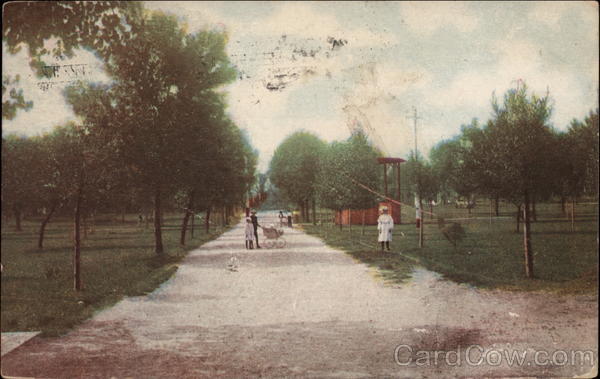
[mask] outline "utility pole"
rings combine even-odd
[[[418,148],[417,141],[417,120],[422,118],[418,116],[417,108],[413,106],[413,115],[411,116],[407,116],[407,119],[411,119],[413,120],[414,130],[414,148],[415,160],[417,157]]]
[[[407,116],[407,118],[413,120],[414,130],[414,150],[415,164],[417,164],[417,169],[419,170],[417,173],[417,193],[419,204],[419,215],[418,213],[419,221],[419,248],[422,248],[424,245],[424,221],[423,216],[422,203],[420,191],[421,190],[420,185],[421,180],[420,176],[420,172],[418,160],[418,155],[417,132],[417,120],[421,118],[418,115],[416,107],[413,106],[413,116]]]

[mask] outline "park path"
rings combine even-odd
[[[421,360],[424,366],[416,365],[417,351],[453,350],[462,355],[471,344],[499,352],[545,350],[593,350],[597,358],[597,297],[556,297],[545,295],[482,290],[444,280],[430,271],[418,267],[410,280],[400,285],[386,284],[367,266],[297,229],[285,229],[286,249],[244,250],[243,227],[241,223],[217,239],[189,253],[173,277],[148,296],[127,298],[98,314],[66,335],[58,338],[34,338],[2,357],[2,375],[51,378],[58,377],[133,377],[137,378],[182,377],[371,377],[376,376],[415,377],[580,375],[590,370],[589,366],[557,365],[533,366],[531,362],[510,368],[505,359],[497,366],[488,364],[478,348],[471,350],[470,361],[441,358],[438,362]],[[413,350],[413,361],[407,367],[395,363],[394,354],[397,345],[409,345]],[[259,213],[259,221],[265,224],[276,221],[274,213]],[[407,348],[398,349],[401,363],[410,359]],[[237,272],[227,269],[232,257],[237,260]],[[494,365],[497,357],[489,355]]]

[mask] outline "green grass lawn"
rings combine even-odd
[[[125,296],[136,296],[150,292],[167,279],[176,271],[178,263],[188,251],[218,236],[223,232],[224,228],[212,228],[210,234],[205,233],[202,227],[196,226],[193,240],[188,239],[187,247],[180,247],[179,239],[181,215],[165,216],[163,238],[166,254],[158,257],[154,252],[154,237],[152,228],[137,225],[137,215],[130,215],[123,224],[120,220],[98,220],[93,234],[82,240],[83,244],[81,256],[83,291],[77,292],[73,290],[72,258],[72,222],[65,219],[54,220],[48,226],[43,250],[37,250],[37,233],[40,223],[29,221],[23,222],[23,232],[13,232],[13,225],[4,224],[2,230],[2,262],[4,269],[1,279],[1,332],[42,330],[44,335],[57,335],[65,332],[73,326],[90,317],[95,311],[115,303]]]
[[[377,244],[377,226],[367,226],[362,236],[361,226],[344,226],[342,230],[330,224],[319,226],[303,223],[303,228],[309,233],[322,238],[330,245],[344,250],[353,256],[379,269],[385,278],[398,281],[404,280],[415,262],[444,275],[448,279],[481,287],[520,290],[544,290],[562,293],[585,293],[597,291],[598,257],[597,232],[598,226],[597,209],[595,205],[579,205],[577,211],[579,215],[575,222],[575,230],[571,232],[571,223],[560,215],[560,207],[553,204],[538,206],[538,222],[531,223],[535,279],[525,278],[522,233],[515,233],[515,218],[495,218],[490,222],[484,215],[489,216],[489,211],[473,210],[470,221],[466,210],[438,207],[433,211],[449,219],[455,217],[465,230],[466,236],[455,249],[439,230],[436,221],[427,219],[424,231],[424,248],[418,248],[418,231],[409,215],[405,215],[405,222],[411,221],[395,227],[391,253],[381,253]],[[513,211],[506,205],[501,214],[508,215]]]

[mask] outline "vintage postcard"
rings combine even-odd
[[[8,378],[305,378],[596,377],[598,368],[599,9],[596,1],[248,1],[14,1],[3,4],[2,83],[1,375]]]

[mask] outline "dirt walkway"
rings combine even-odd
[[[108,309],[61,338],[35,338],[2,357],[2,375],[38,377],[125,377],[148,378],[171,377],[280,377],[284,376],[339,377],[391,376],[398,377],[513,376],[572,376],[591,371],[590,364],[577,364],[577,350],[592,350],[597,360],[597,298],[560,298],[544,295],[480,290],[440,279],[438,274],[418,268],[407,283],[397,286],[385,285],[367,266],[299,231],[285,228],[287,247],[283,249],[244,250],[241,224],[219,238],[190,253],[172,279],[148,296],[129,298]],[[506,353],[526,354],[525,363],[509,365]],[[237,272],[227,269],[232,257],[237,259]],[[536,358],[545,365],[534,365],[534,351],[543,351]],[[258,214],[263,223],[273,214]],[[569,362],[561,366],[565,353]],[[437,350],[456,353],[432,353]]]

